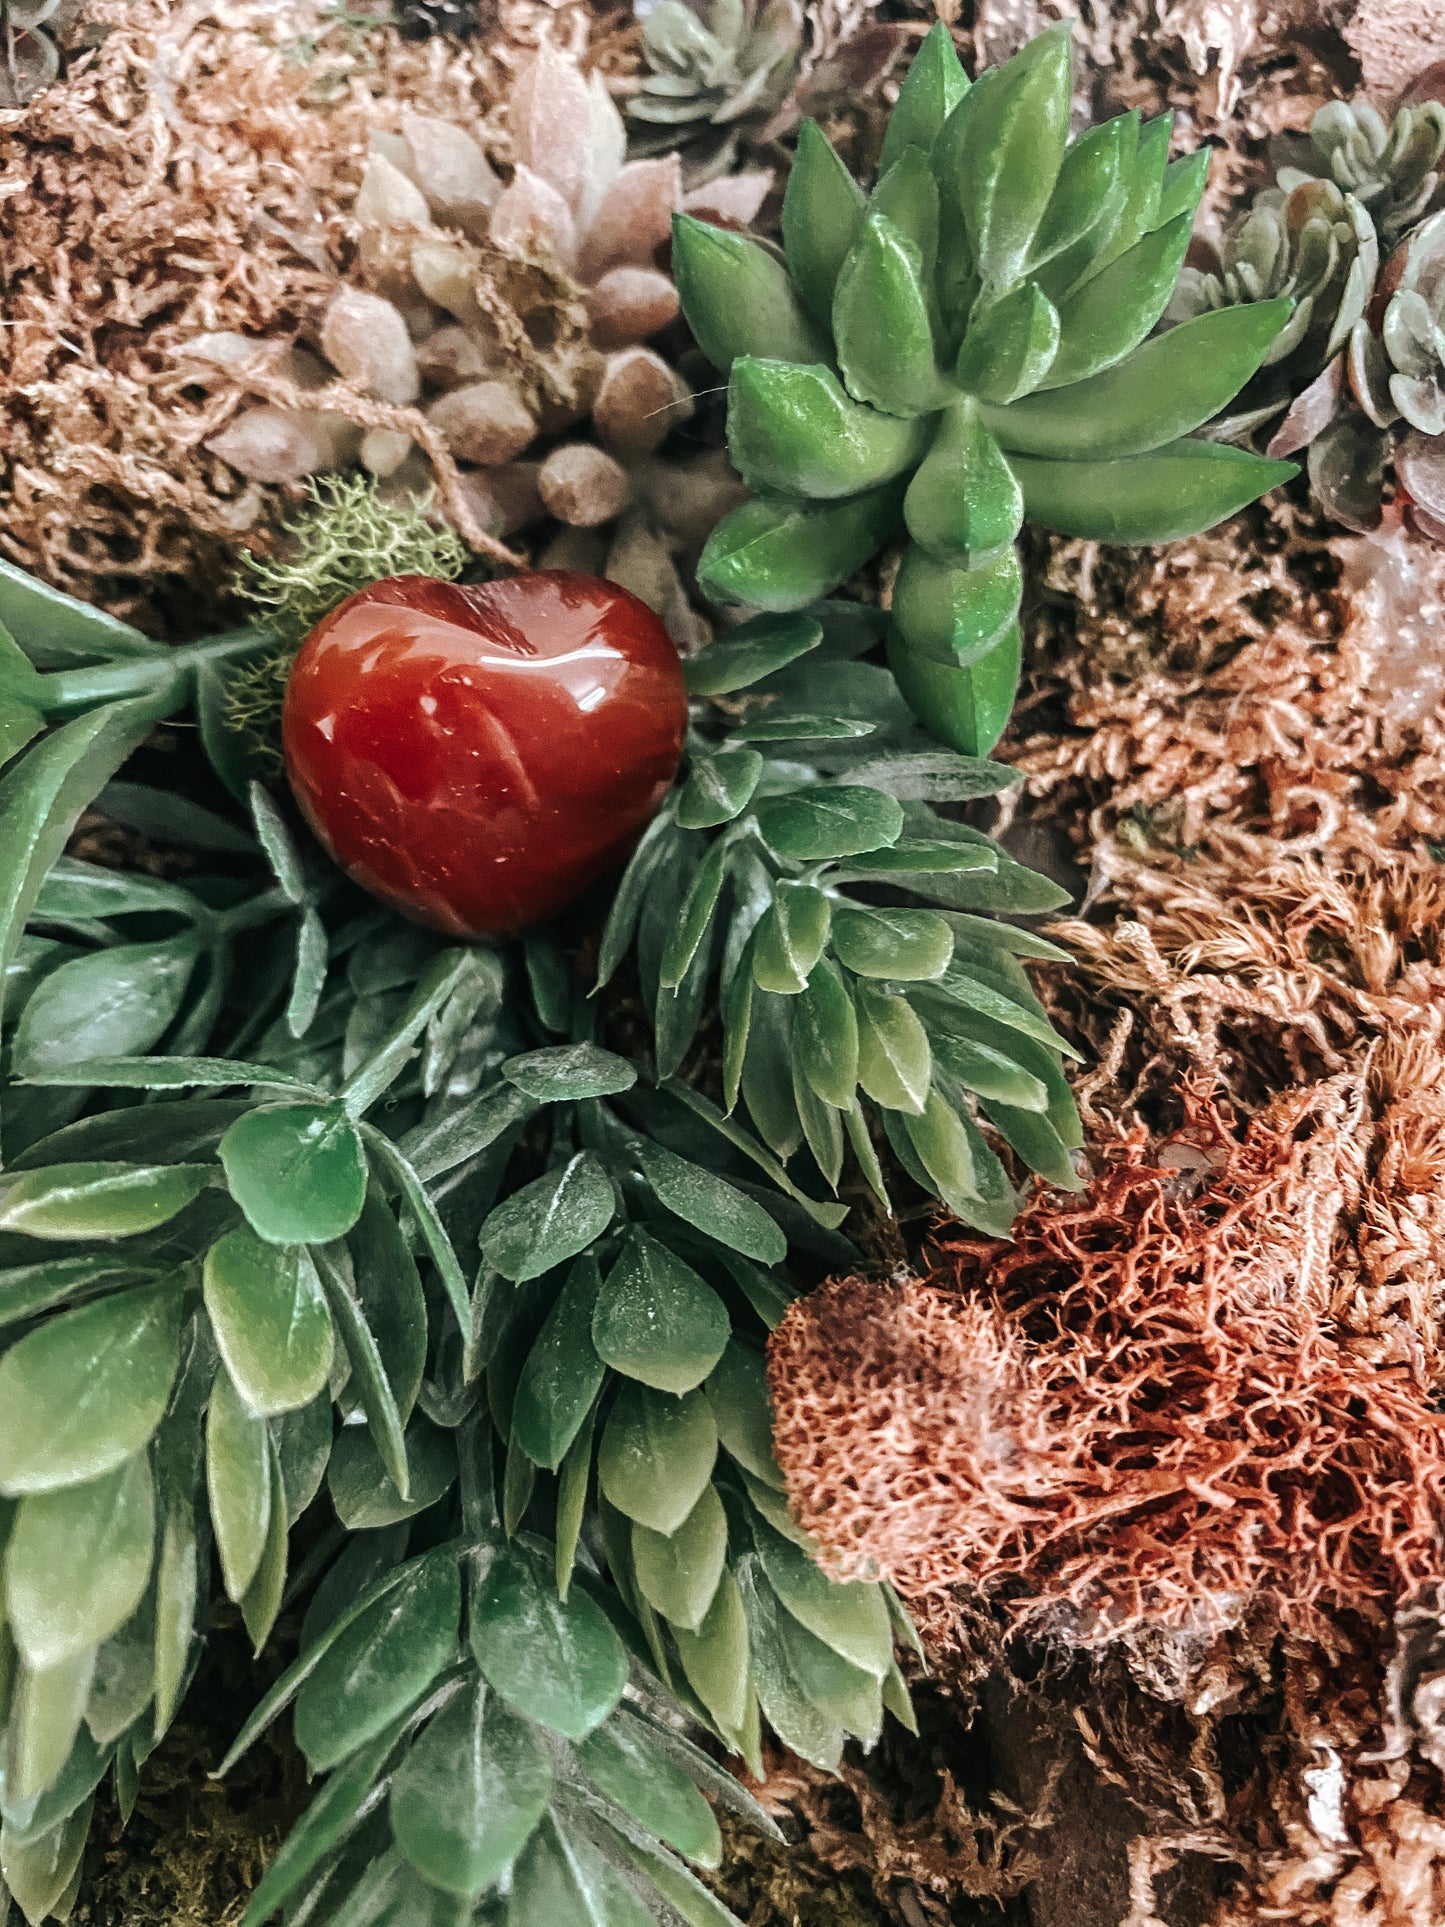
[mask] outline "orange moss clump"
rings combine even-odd
[[[1151,1163],[1139,1133],[1115,1150],[1082,1196],[1041,1195],[1020,1218],[1013,1243],[944,1235],[926,1277],[896,1286],[837,1280],[792,1309],[774,1337],[769,1358],[778,1451],[795,1515],[848,1573],[876,1569],[925,1609],[960,1584],[1003,1601],[1015,1623],[1092,1646],[1147,1625],[1209,1634],[1266,1607],[1300,1630],[1334,1609],[1387,1613],[1438,1573],[1445,1514],[1445,1432],[1415,1354],[1379,1360],[1353,1346],[1339,1323],[1334,1255],[1370,1186],[1360,1144],[1360,1091],[1341,1080],[1280,1103],[1237,1138],[1217,1109],[1187,1089],[1187,1126]]]

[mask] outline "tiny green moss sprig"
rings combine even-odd
[[[698,579],[713,599],[779,613],[799,609],[829,593],[902,531],[908,537],[894,591],[888,658],[913,712],[954,749],[985,756],[1001,736],[1017,688],[1022,575],[1014,544],[1026,518],[1061,533],[1128,545],[1167,542],[1207,529],[1297,472],[1290,465],[1193,437],[1253,376],[1291,311],[1287,300],[1209,314],[1151,341],[1182,269],[1207,171],[1206,154],[1169,161],[1170,122],[1127,114],[1070,139],[1070,23],[1051,29],[971,87],[943,23],[933,27],[907,75],[886,134],[877,183],[866,197],[816,125],[804,124],[783,207],[783,252],[684,215],[675,216],[673,268],[685,313],[704,352],[729,378],[728,437],[733,463],[758,496],[722,521],[703,552]]]

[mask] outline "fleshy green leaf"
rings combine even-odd
[[[673,216],[672,271],[684,313],[701,349],[724,374],[739,355],[759,353],[808,364],[827,359],[827,345],[800,305],[786,269],[772,254],[747,237],[711,225],[682,213]]]
[[[1068,288],[1086,263],[1088,247],[1102,240],[1122,210],[1126,192],[1123,179],[1126,160],[1131,166],[1137,146],[1137,116],[1121,116],[1087,130],[1067,148],[1049,205],[1041,221],[1030,254],[1031,267],[1050,266],[1049,286],[1057,292]]]
[[[118,1468],[145,1446],[163,1417],[178,1363],[180,1292],[165,1284],[121,1291],[44,1322],[9,1349],[0,1361],[0,1490],[8,1496],[38,1493],[91,1481]]]
[[[932,1058],[926,1030],[903,997],[864,980],[854,986],[859,1030],[859,1081],[865,1092],[884,1108],[917,1114],[923,1110],[931,1078]]]
[[[938,560],[974,566],[986,561],[1013,542],[1023,525],[1024,501],[1018,481],[994,438],[983,425],[977,403],[966,397],[942,413],[933,445],[909,484],[904,505],[905,520],[912,538]]]
[[[1012,544],[975,569],[936,559],[915,543],[907,549],[894,586],[892,615],[904,646],[946,667],[967,669],[996,647],[1017,621],[1022,599],[1022,568]]]
[[[837,500],[875,487],[912,468],[928,444],[929,424],[922,418],[905,419],[852,399],[829,368],[747,357],[734,363],[729,388],[727,428],[730,459],[750,488],[816,500]]]
[[[1009,403],[1041,387],[1054,362],[1060,341],[1060,314],[1033,281],[1019,283],[971,322],[958,357],[954,377],[961,388],[986,402]]]
[[[303,1247],[270,1245],[244,1225],[227,1234],[207,1252],[204,1270],[204,1298],[219,1349],[233,1383],[251,1409],[264,1416],[286,1412],[308,1404],[327,1382],[331,1367],[334,1341],[331,1317],[312,1262]]]
[[[886,171],[908,146],[930,152],[948,116],[970,89],[948,26],[941,18],[932,25],[909,67],[888,123],[879,162],[880,173]]]
[[[1148,342],[1121,365],[1074,386],[1067,395],[1041,394],[1002,410],[984,410],[984,417],[1006,451],[1058,459],[1109,459],[1149,452],[1192,432],[1224,409],[1257,371],[1291,309],[1287,301],[1242,304],[1200,316]]]
[[[1128,545],[1152,545],[1186,538],[1212,528],[1299,473],[1297,464],[1264,459],[1247,451],[1206,441],[1185,439],[1148,454],[1111,461],[1052,461],[1014,455],[1009,461],[1022,485],[1028,518],[1061,534]]]
[[[29,1666],[42,1669],[57,1666],[91,1651],[118,1629],[137,1607],[150,1575],[154,1540],[154,1487],[146,1455],[140,1454],[90,1483],[27,1496],[16,1512],[5,1559],[5,1595],[10,1629]]]
[[[869,213],[840,271],[833,299],[832,325],[842,374],[852,398],[898,416],[915,416],[939,408],[947,398],[947,390],[937,367],[922,254],[913,240],[885,214]]]
[[[621,1387],[606,1424],[598,1454],[599,1483],[608,1501],[628,1518],[666,1536],[675,1533],[692,1512],[711,1476],[719,1442],[716,1427],[707,1399],[699,1389],[676,1399],[634,1382]]]
[[[891,482],[843,502],[823,507],[768,500],[748,501],[725,516],[709,536],[698,565],[698,581],[706,596],[719,603],[741,603],[776,613],[798,611],[830,593],[866,563],[898,525],[903,492],[900,482]]]
[[[696,1271],[655,1238],[633,1226],[601,1288],[593,1317],[593,1340],[600,1359],[628,1377],[665,1392],[682,1394],[701,1383],[718,1359],[728,1338],[729,1320],[721,1300]],[[697,1187],[687,1186],[688,1199],[695,1204]]]
[[[782,995],[800,994],[827,943],[831,918],[831,905],[825,893],[811,884],[781,880],[774,887],[773,900],[757,927],[753,951],[753,976],[762,989]]]
[[[359,1132],[339,1104],[287,1104],[258,1108],[237,1119],[222,1137],[219,1154],[232,1195],[261,1239],[278,1244],[326,1243],[344,1235],[356,1222],[365,1200],[367,1179],[365,1159]]]
[[[624,1648],[604,1613],[586,1591],[575,1586],[564,1603],[555,1592],[551,1576],[525,1548],[507,1548],[483,1555],[483,1567],[471,1609],[470,1642],[479,1667],[491,1686],[519,1712],[567,1738],[578,1741],[611,1713],[621,1696],[628,1675]]]
[[[811,318],[826,332],[830,324],[832,297],[839,271],[855,239],[863,217],[864,197],[856,182],[814,120],[806,118],[799,129],[796,148],[785,191],[782,214],[782,233],[793,285]]]

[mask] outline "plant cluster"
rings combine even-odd
[[[1169,161],[1170,117],[1144,125],[1130,113],[1070,140],[1070,26],[1049,31],[970,87],[945,25],[936,25],[912,65],[889,124],[874,192],[865,198],[816,124],[804,124],[783,207],[784,254],[681,215],[674,222],[673,267],[686,315],[704,351],[729,377],[728,444],[735,467],[757,494],[713,531],[698,567],[702,589],[716,600],[791,611],[824,596],[902,532],[907,537],[893,589],[889,660],[914,713],[956,750],[985,756],[1001,736],[1017,687],[1022,574],[1014,542],[1026,518],[1066,534],[1125,543],[1157,543],[1207,529],[1295,472],[1287,465],[1193,436],[1255,373],[1290,313],[1287,301],[1210,313],[1149,341],[1176,287],[1206,176],[1206,156]]]
[[[1445,216],[1439,211],[1440,165],[1445,152],[1445,105],[1428,100],[1400,108],[1389,123],[1367,102],[1332,102],[1317,112],[1308,137],[1289,146],[1274,185],[1260,192],[1223,236],[1213,265],[1185,269],[1171,313],[1177,321],[1290,295],[1297,305],[1235,409],[1219,425],[1219,433],[1237,437],[1271,428],[1270,453],[1293,454],[1307,448],[1310,485],[1329,516],[1365,533],[1383,526],[1387,485],[1393,479],[1397,511],[1419,535],[1445,542]]]

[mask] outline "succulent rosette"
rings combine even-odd
[[[1132,112],[1070,139],[1070,27],[1052,29],[970,86],[944,25],[932,29],[907,76],[888,128],[874,191],[865,196],[816,124],[805,123],[783,206],[783,251],[682,215],[675,218],[673,268],[684,311],[704,351],[729,377],[728,437],[733,462],[757,496],[722,521],[705,548],[698,575],[710,598],[772,612],[795,611],[827,594],[898,537],[905,541],[893,592],[889,660],[914,713],[956,750],[985,755],[1001,735],[1017,688],[1022,573],[1014,545],[1026,519],[1068,535],[1133,544],[1161,543],[1209,528],[1296,472],[1288,465],[1194,436],[1255,375],[1292,310],[1288,298],[1205,314],[1152,340],[1181,272],[1208,166],[1205,154],[1169,161],[1170,118],[1144,123]]]

